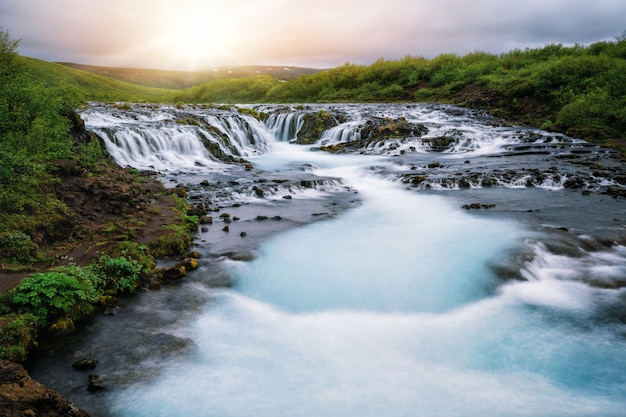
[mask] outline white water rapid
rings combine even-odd
[[[393,108],[385,108],[386,116],[396,111],[410,122],[425,123],[430,129],[423,140],[416,136],[397,145],[387,142],[365,147],[362,154],[335,155],[288,143],[303,125],[297,113],[272,115],[265,123],[251,122],[245,130],[239,122],[249,116],[228,115],[232,127],[222,136],[194,124],[165,125],[163,121],[176,119],[165,111],[149,113],[158,121],[141,120],[141,113],[121,124],[124,113],[110,115],[116,120],[106,119],[100,111],[87,114],[87,125],[108,139],[107,145],[119,163],[166,172],[202,172],[201,179],[227,165],[206,150],[199,137],[218,144],[222,155],[247,158],[258,170],[285,175],[298,171],[335,178],[356,191],[361,204],[330,219],[312,223],[275,235],[262,243],[254,260],[244,262],[221,258],[215,261],[232,280],[233,288],[210,288],[201,276],[185,284],[207,299],[196,319],[169,330],[192,340],[198,348],[190,356],[164,359],[158,375],[109,393],[110,414],[119,417],[301,417],[395,417],[626,416],[626,328],[621,320],[605,319],[604,311],[624,302],[625,291],[593,287],[584,282],[590,275],[610,280],[626,276],[626,251],[620,246],[574,257],[549,253],[540,242],[543,234],[516,218],[482,216],[462,209],[455,198],[407,189],[393,174],[411,163],[390,156],[406,157],[406,152],[427,153],[433,144],[427,139],[446,135],[459,137],[442,156],[443,163],[474,167],[480,160],[458,160],[509,151],[523,133],[469,121],[467,114],[443,114],[428,107]],[[503,281],[492,266],[504,263],[517,270],[520,280]],[[350,142],[356,137],[335,130],[320,138],[335,143]],[[160,151],[130,148],[141,137]],[[149,136],[156,131],[170,141],[165,145]],[[553,135],[547,134],[535,142],[550,142]],[[427,165],[413,162],[411,173]],[[230,144],[219,141],[229,135],[235,138]],[[516,264],[516,253],[529,255]],[[539,190],[546,199],[555,191]]]

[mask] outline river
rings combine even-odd
[[[622,416],[626,407],[626,215],[625,200],[611,197],[611,190],[623,189],[623,167],[608,151],[575,138],[507,124],[484,113],[450,106],[425,105],[360,105],[244,106],[239,109],[135,105],[130,111],[94,102],[83,114],[87,127],[98,134],[117,163],[155,172],[167,186],[185,185],[192,204],[230,214],[229,232],[219,220],[198,231],[193,249],[201,253],[201,267],[181,283],[124,300],[116,317],[101,317],[77,334],[58,341],[52,354],[33,365],[32,376],[56,389],[95,417],[262,416]],[[95,371],[107,389],[92,395],[86,392],[85,375],[71,369],[72,359],[91,354],[100,363]]]

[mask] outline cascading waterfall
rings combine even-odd
[[[467,110],[429,105],[313,105],[285,111],[285,106],[258,106],[268,117],[264,123],[231,110],[163,108],[159,110],[120,112],[94,105],[85,115],[87,126],[102,136],[116,161],[139,168],[156,167],[164,171],[201,172],[200,176],[187,175],[191,190],[201,199],[200,179],[223,185],[224,198],[210,198],[240,220],[231,224],[230,235],[213,227],[199,233],[197,248],[207,265],[181,286],[168,292],[164,302],[139,307],[166,317],[167,324],[123,333],[131,340],[137,332],[166,333],[194,341],[197,350],[186,356],[147,357],[133,366],[138,369],[159,369],[105,393],[106,416],[122,417],[233,416],[464,416],[618,417],[626,408],[626,315],[623,308],[624,290],[616,289],[626,274],[626,253],[622,231],[616,224],[626,212],[621,204],[598,191],[616,182],[603,176],[597,159],[590,159],[594,173],[583,171],[585,154],[600,158],[594,147],[577,140],[542,131],[497,125],[492,117]],[[338,206],[340,192],[359,202],[346,211],[260,239],[255,258],[244,262],[232,255],[254,237],[234,234],[249,227],[265,232],[302,216],[298,201],[323,201],[313,210]],[[303,126],[305,112],[316,114],[321,110],[340,112],[343,121],[320,135],[319,142],[308,146],[290,144]],[[245,156],[255,168],[252,172],[204,169],[210,163],[223,165],[224,156]],[[345,154],[320,153],[318,146],[364,140]],[[392,132],[369,141],[357,132],[371,119],[377,133]],[[191,298],[202,300],[193,320],[179,318]],[[259,221],[254,210],[266,212],[281,209],[282,219]],[[285,194],[299,186],[316,192],[285,200]],[[491,205],[478,204],[479,212],[462,210],[462,202],[495,202]],[[393,128],[402,124],[415,134],[393,138]],[[227,278],[228,287],[212,288],[214,277]],[[219,158],[211,154],[210,137],[219,142]],[[300,179],[303,174],[320,177],[319,182]],[[176,304],[176,294],[193,294]],[[573,164],[562,157],[576,153]],[[549,157],[557,147],[559,157]]]
[[[129,112],[135,117],[129,117],[127,113],[109,105],[94,105],[83,114],[86,126],[102,138],[109,152],[120,165],[161,172],[166,171],[191,171],[198,172],[215,169],[223,166],[223,162],[229,162],[267,152],[271,136],[264,125],[250,115],[241,114],[234,110],[201,109],[189,108],[166,108],[158,111],[159,117],[146,117],[144,113],[151,109],[139,106]]]
[[[287,142],[296,138],[298,132],[301,128],[303,123],[302,114],[298,112],[293,112],[291,111],[287,113],[274,113],[269,116],[265,123],[275,139],[280,142]]]

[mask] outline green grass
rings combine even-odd
[[[116,101],[139,102],[161,102],[168,101],[168,97],[172,94],[174,90],[142,86],[83,71],[62,65],[27,57],[18,57],[27,69],[27,75],[31,80],[42,83],[46,86],[53,88],[61,88],[71,97],[79,101]]]

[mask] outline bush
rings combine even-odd
[[[142,266],[136,260],[123,257],[113,258],[103,255],[93,267],[97,272],[97,280],[96,286],[103,290],[114,290],[124,293],[131,294],[135,292],[138,286],[142,272]]]
[[[37,331],[37,318],[29,313],[24,315],[12,315],[0,317],[0,359],[3,359],[20,363],[25,361],[30,348],[36,345]]]
[[[18,313],[25,314],[33,314],[37,319],[38,324],[42,327],[46,327],[56,320],[62,317],[69,317],[75,320],[85,318],[91,309],[91,305],[97,301],[98,295],[91,281],[82,277],[78,278],[67,273],[61,272],[47,272],[32,274],[24,279],[19,286],[9,292],[9,301]]]
[[[2,252],[2,259],[14,263],[30,263],[35,258],[38,248],[36,244],[31,240],[30,236],[20,231],[7,231],[5,232],[0,232],[0,249]]]

